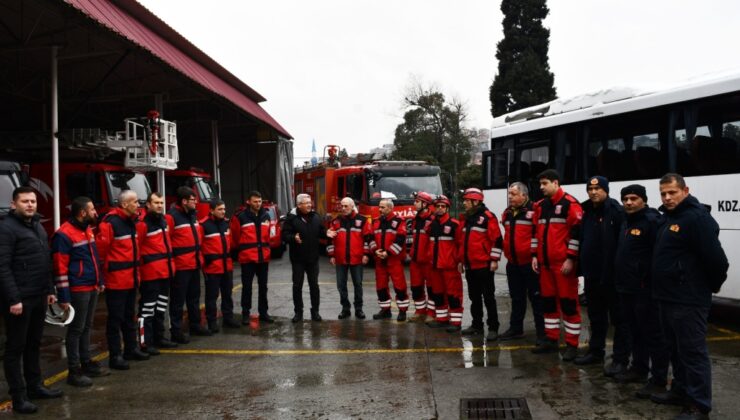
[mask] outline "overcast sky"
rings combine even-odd
[[[480,0],[208,0],[140,0],[145,6],[222,65],[268,99],[261,105],[294,136],[296,163],[310,158],[311,140],[315,139],[320,156],[323,145],[338,144],[355,154],[393,141],[393,134],[402,117],[401,98],[412,77],[437,86],[447,95],[467,102],[471,127],[490,128],[491,120],[488,89],[496,73],[495,47],[502,36],[500,2]],[[560,98],[617,86],[656,87],[708,73],[740,69],[740,55],[735,44],[740,37],[740,1],[726,0],[549,0],[550,15],[544,23],[550,30],[550,64]]]

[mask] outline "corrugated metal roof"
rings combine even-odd
[[[229,101],[252,116],[262,121],[277,130],[281,135],[292,138],[284,128],[257,103],[265,99],[217,63],[137,2],[132,0],[64,0],[70,5],[109,29],[151,53],[184,75],[205,88]],[[151,29],[156,24],[157,30]]]

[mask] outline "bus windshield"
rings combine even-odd
[[[118,196],[122,190],[132,190],[137,193],[138,199],[141,204],[145,203],[151,190],[145,176],[139,173],[120,171],[122,172],[106,172],[106,179],[110,189],[111,199],[111,203],[118,203]]]
[[[398,204],[412,204],[414,200],[414,193],[418,191],[424,191],[434,195],[442,194],[442,185],[438,174],[434,175],[414,176],[383,176],[376,179],[368,179],[368,196],[372,204],[377,204],[381,198],[389,198]]]

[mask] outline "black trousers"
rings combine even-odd
[[[512,306],[510,318],[510,329],[515,332],[523,332],[523,323],[526,313],[528,297],[532,309],[537,337],[544,337],[544,321],[539,282],[539,276],[532,269],[530,264],[518,265],[507,263],[506,267],[507,281],[512,302]]]
[[[149,346],[155,346],[164,338],[165,326],[165,316],[167,309],[169,297],[169,289],[171,280],[168,278],[156,280],[148,281],[143,281],[140,286],[140,291],[141,295],[139,307],[139,317],[144,319],[144,329],[145,343]]]
[[[98,298],[98,292],[95,290],[86,292],[71,292],[71,304],[75,311],[75,316],[71,323],[67,326],[67,332],[65,342],[69,368],[75,368],[79,367],[81,362],[87,362],[91,360],[90,346],[90,338],[94,316]]]
[[[711,412],[712,405],[711,366],[706,341],[709,307],[693,306],[669,302],[660,301],[661,324],[672,355],[671,360],[674,378],[671,385],[671,389],[686,396],[704,412]]]
[[[21,315],[12,315],[9,311],[9,306],[3,304],[1,309],[5,319],[6,331],[7,338],[3,363],[5,376],[11,397],[25,395],[27,386],[32,389],[41,385],[40,354],[40,348],[43,332],[45,315],[47,307],[47,295],[42,295],[22,299],[23,309]]]
[[[182,332],[183,304],[187,307],[189,326],[199,326],[201,322],[200,311],[200,272],[197,268],[192,270],[178,270],[173,279],[171,287],[171,293],[170,316],[171,330],[174,334]]]
[[[644,293],[636,293],[632,294],[620,293],[619,298],[624,320],[630,329],[628,348],[632,355],[632,368],[638,372],[651,374],[650,381],[656,385],[666,385],[670,351],[661,328],[659,308],[658,304],[650,298],[649,291]]]
[[[252,287],[254,276],[257,275],[258,289],[258,312],[260,316],[268,316],[267,286],[269,263],[248,263],[241,265],[242,273],[242,284],[241,303],[243,316],[248,316],[251,310],[252,304]]]
[[[499,329],[499,323],[495,296],[494,273],[487,267],[479,269],[467,269],[465,272],[465,277],[468,284],[468,293],[471,304],[472,326],[483,328],[483,304],[485,304],[487,315],[487,323],[490,329]]]
[[[603,284],[600,279],[585,278],[585,291],[588,301],[587,312],[590,323],[591,335],[589,341],[589,352],[596,355],[605,356],[606,339],[610,323],[614,326],[613,351],[613,363],[628,364],[630,355],[629,342],[630,329],[623,320],[622,311],[619,307],[618,297],[614,284]]]
[[[363,288],[362,290],[363,273],[364,267],[360,264],[356,265],[336,265],[336,276],[337,286],[340,297],[340,301],[343,310],[349,311],[351,308],[351,304],[348,295],[348,276],[351,275],[354,292],[354,300],[355,310],[361,310],[363,306]]]
[[[116,356],[121,354],[121,336],[123,337],[124,349],[125,353],[133,352],[137,347],[135,314],[136,294],[136,289],[122,290],[114,290],[108,289],[105,291],[108,314],[106,326],[106,333],[108,344],[109,352],[111,356]]]
[[[318,261],[312,263],[298,262],[291,262],[292,267],[293,299],[295,313],[302,313],[303,309],[302,288],[304,280],[304,273],[308,281],[311,304],[311,310],[319,311],[320,295],[318,283],[319,265]]]
[[[215,323],[217,319],[217,299],[221,294],[221,310],[223,319],[233,319],[233,301],[232,297],[233,281],[233,272],[230,271],[222,274],[206,274],[205,285],[205,309],[207,322],[210,324]]]

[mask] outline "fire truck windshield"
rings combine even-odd
[[[0,214],[7,214],[10,208],[10,203],[12,200],[12,194],[15,188],[19,186],[16,175],[13,173],[8,173],[0,172]]]
[[[201,177],[193,177],[193,188],[198,190],[200,199],[203,202],[207,202],[213,199],[214,197],[213,191],[210,185],[205,178]]]
[[[434,175],[416,176],[383,176],[376,179],[370,179],[368,182],[368,195],[371,203],[375,204],[382,198],[391,198],[397,203],[408,204],[412,204],[414,200],[414,193],[418,191],[424,191],[434,195],[442,194],[442,186],[440,181],[439,174]]]
[[[145,203],[151,190],[145,176],[143,174],[130,172],[107,172],[106,178],[110,188],[111,202],[117,203],[118,196],[122,190],[132,190],[136,192],[140,203]]]

